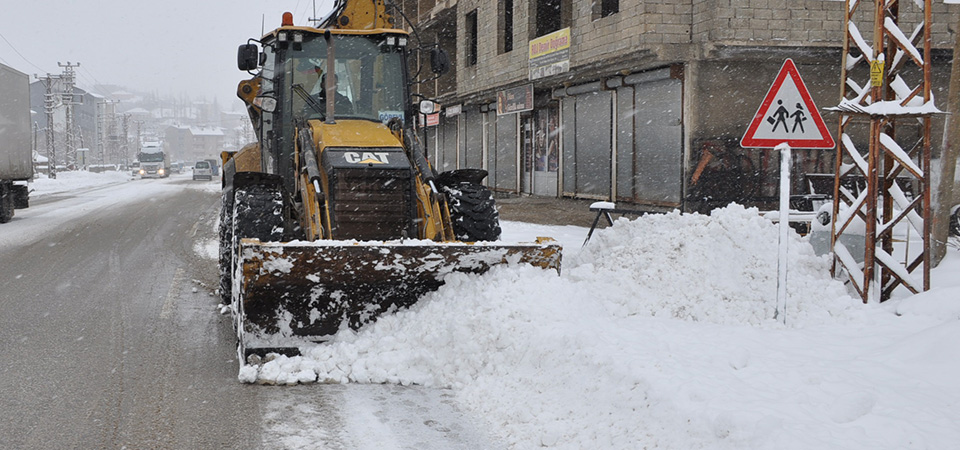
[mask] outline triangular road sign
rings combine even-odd
[[[787,143],[791,148],[822,149],[834,148],[835,143],[798,72],[792,59],[787,59],[756,113],[741,141],[741,146],[747,148],[773,148],[782,143]]]

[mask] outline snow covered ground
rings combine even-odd
[[[830,278],[828,260],[816,257],[806,240],[793,235],[790,247],[786,325],[773,319],[776,291],[777,229],[754,211],[731,205],[709,216],[672,214],[617,221],[614,227],[598,231],[584,249],[579,248],[587,231],[579,227],[554,227],[504,221],[505,241],[527,241],[536,236],[554,236],[565,245],[562,275],[528,267],[499,267],[482,276],[457,275],[410,309],[382,319],[358,332],[342,332],[333,343],[305,349],[304,357],[280,357],[258,369],[248,368],[239,374],[244,381],[281,384],[316,377],[322,382],[416,384],[445,390],[460,409],[485,421],[491,433],[512,448],[705,449],[955,449],[960,438],[960,322],[960,253],[955,246],[933,274],[933,290],[917,295],[904,295],[883,304],[863,305],[848,295],[841,283]],[[62,173],[57,186],[34,183],[36,197],[76,189]],[[215,263],[215,241],[197,245],[197,253]],[[158,189],[166,183],[130,183],[132,191]],[[189,188],[216,190],[216,183],[201,183]]]
[[[954,447],[960,440],[960,351],[955,344],[960,337],[960,256],[955,248],[934,274],[934,290],[877,305],[862,305],[829,275],[828,259],[816,257],[808,243],[794,234],[790,247],[786,326],[774,320],[777,271],[777,228],[754,211],[732,205],[709,216],[672,214],[617,221],[614,227],[599,231],[585,248],[580,248],[586,229],[504,222],[504,240],[529,240],[538,235],[554,235],[566,245],[563,275],[528,267],[500,267],[482,276],[456,275],[409,310],[382,319],[358,332],[343,331],[332,343],[304,349],[305,357],[280,357],[258,368],[241,369],[242,381],[281,384],[317,377],[320,382],[416,384],[450,389],[460,408],[485,419],[490,430],[512,448],[705,449],[938,449]]]
[[[57,178],[50,178],[46,175],[41,175],[29,184],[32,191],[30,195],[32,199],[48,195],[73,191],[80,189],[116,183],[122,183],[135,180],[137,178],[132,176],[129,171],[120,172],[116,171],[111,171],[100,173],[94,173],[82,171],[66,171],[57,173]]]

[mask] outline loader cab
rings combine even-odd
[[[407,122],[416,117],[410,100],[406,62],[408,35],[401,30],[327,30],[285,25],[261,39],[262,53],[255,57],[250,45],[240,47],[238,62],[241,69],[249,70],[261,63],[260,86],[254,105],[262,109],[260,124],[261,161],[264,171],[282,175],[285,180],[293,180],[293,161],[295,128],[309,121],[332,123],[343,120],[358,120],[385,123],[396,117],[407,127]],[[334,83],[334,100],[332,111],[327,108],[325,82],[332,72]]]

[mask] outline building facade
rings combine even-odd
[[[770,150],[741,148],[738,143],[786,58],[793,59],[819,109],[835,106],[840,102],[841,57],[845,2],[817,0],[446,0],[402,1],[403,13],[418,22],[424,44],[437,43],[451,55],[454,71],[414,88],[424,96],[437,99],[444,108],[436,125],[427,127],[425,143],[438,171],[478,166],[489,170],[488,185],[503,193],[613,200],[655,210],[679,208],[686,211],[704,211],[733,201],[759,207],[773,207],[778,191],[778,154]],[[933,3],[933,93],[941,110],[945,109],[958,6]],[[810,192],[807,174],[833,174],[834,150],[794,150],[794,192]],[[901,26],[920,22],[915,3],[901,2]],[[933,129],[934,154],[940,151],[943,119],[938,118]],[[822,113],[836,139],[838,116]],[[908,123],[897,131],[902,137],[921,130]],[[861,6],[857,13],[869,17],[871,5]]]
[[[221,127],[201,127],[195,126],[173,125],[164,129],[163,133],[165,150],[169,151],[175,160],[183,160],[189,163],[205,159],[218,159],[221,152],[224,148],[224,133]]]

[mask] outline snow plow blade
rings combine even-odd
[[[244,239],[240,242],[238,285],[234,287],[233,305],[239,341],[238,353],[243,362],[249,354],[283,353],[297,355],[299,346],[327,340],[345,325],[356,329],[380,315],[410,306],[426,293],[437,289],[444,283],[443,277],[451,272],[484,273],[496,264],[523,263],[560,271],[561,246],[550,238],[538,238],[536,243],[505,244],[494,242],[474,243],[438,243],[425,241],[389,242],[322,241],[312,242],[261,242],[255,239]]]

